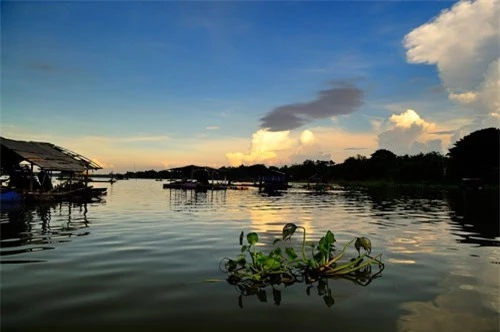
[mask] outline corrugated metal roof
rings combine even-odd
[[[16,141],[0,137],[0,143],[2,147],[7,149],[18,155],[22,159],[34,164],[46,170],[59,171],[64,171],[81,172],[87,169],[101,169],[101,167],[89,159],[69,150],[62,148],[50,143],[38,142]]]

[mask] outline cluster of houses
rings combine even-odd
[[[51,143],[13,140],[0,137],[1,157],[1,202],[38,201],[85,200],[99,198],[106,194],[106,188],[95,188],[89,184],[90,180],[89,173],[103,168],[88,158],[69,150]],[[275,194],[289,187],[287,176],[281,172],[264,167],[260,170],[258,175],[251,184],[235,184],[225,178],[220,169],[203,166],[190,165],[186,166],[170,169],[171,180],[163,184],[163,189],[177,189],[202,191],[213,190],[246,189],[250,186],[258,187],[259,191],[270,194]],[[56,175],[60,181],[55,186],[53,180]]]

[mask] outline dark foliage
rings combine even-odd
[[[496,128],[489,128],[476,131],[464,137],[455,143],[454,147],[450,149],[448,154],[449,158],[449,167],[450,177],[455,180],[463,178],[479,178],[488,183],[498,183],[499,179],[500,143],[500,129]]]

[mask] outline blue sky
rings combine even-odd
[[[260,163],[289,164],[309,159],[331,159],[337,162],[356,154],[369,155],[379,148],[387,148],[398,154],[411,154],[436,150],[445,153],[452,142],[472,130],[487,126],[498,126],[498,95],[491,91],[491,83],[498,88],[498,35],[491,31],[499,1],[411,1],[249,2],[128,2],[122,1],[88,2],[1,2],[2,136],[13,139],[48,141],[76,151],[94,159],[108,171],[139,169],[163,169],[190,163],[217,166]],[[471,36],[472,42],[462,41],[464,25],[469,21],[482,27]]]

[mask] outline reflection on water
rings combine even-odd
[[[500,279],[499,269],[496,265],[500,258],[499,253],[496,249],[500,244],[499,231],[499,204],[498,191],[481,190],[473,192],[459,190],[422,192],[418,190],[403,191],[391,189],[363,190],[363,192],[371,202],[374,219],[372,223],[378,224],[383,229],[399,228],[396,238],[387,237],[387,245],[393,257],[389,257],[388,262],[399,265],[418,264],[428,265],[421,273],[442,270],[445,262],[435,259],[441,256],[446,257],[446,265],[449,270],[436,283],[436,288],[445,290],[426,300],[412,300],[402,303],[400,307],[406,311],[398,320],[397,327],[399,331],[432,331],[439,327],[439,331],[497,331],[500,325],[499,283]],[[462,244],[492,248],[478,252],[467,250],[467,247],[456,246],[450,240]],[[409,223],[418,225],[418,228],[405,230],[409,225],[404,223],[405,219]],[[414,280],[424,280],[428,276],[419,275]],[[448,234],[454,236],[449,239]]]
[[[239,295],[238,300],[239,307],[243,309],[243,299],[249,297],[255,296],[260,302],[266,303],[268,298],[268,292],[272,294],[273,300],[275,305],[279,306],[282,301],[282,293],[286,292],[288,288],[295,284],[303,283],[306,285],[305,292],[308,297],[315,293],[322,298],[327,307],[331,307],[335,302],[329,282],[333,283],[347,280],[351,281],[354,285],[366,287],[374,280],[382,277],[383,266],[378,271],[372,275],[372,266],[368,267],[353,274],[328,277],[323,277],[312,280],[308,280],[303,276],[296,276],[286,281],[280,281],[261,286],[244,281],[234,280],[229,276],[226,281],[234,287]]]
[[[345,197],[356,201],[362,205],[368,199],[371,203],[371,208],[375,217],[374,222],[382,226],[391,227],[402,226],[396,222],[394,216],[399,216],[398,220],[406,219],[414,223],[426,223],[451,222],[455,231],[451,234],[458,235],[457,242],[475,244],[482,246],[499,246],[500,228],[499,190],[479,190],[475,191],[453,190],[446,191],[434,190],[424,190],[420,188],[376,188],[357,191],[347,193]]]
[[[212,190],[204,191],[186,190],[168,189],[169,202],[170,206],[174,211],[176,210],[178,211],[191,209],[192,206],[196,206],[204,208],[208,206],[220,205],[224,205],[226,201],[226,190]]]
[[[374,327],[380,331],[497,331],[499,324],[499,264],[498,193],[486,192],[471,196],[462,192],[381,189],[377,190],[337,188],[320,196],[297,188],[289,189],[280,196],[261,195],[257,190],[218,191],[202,193],[192,191],[164,190],[158,181],[130,180],[116,182],[108,192],[105,204],[70,204],[15,206],[2,205],[0,210],[2,263],[40,261],[40,264],[3,264],[1,271],[1,331],[47,329],[62,331],[97,327],[101,330],[216,331],[268,329],[330,331],[334,329],[350,331],[365,331]],[[265,289],[265,293],[241,293],[225,282],[207,283],[208,279],[224,280],[225,276],[219,269],[220,259],[239,255],[238,237],[241,232],[258,232],[263,252],[267,250],[288,221],[306,227],[308,238],[316,242],[328,229],[332,230],[340,246],[356,236],[367,236],[372,242],[374,253],[381,253],[385,268],[381,276],[364,288],[347,280],[329,280],[327,285],[302,283]],[[300,246],[301,239],[294,237],[294,245]]]
[[[54,249],[56,244],[60,243],[69,242],[72,237],[89,235],[89,233],[86,229],[89,225],[87,217],[88,210],[87,203],[78,203],[62,202],[60,203],[28,204],[2,204],[0,211],[1,222],[0,223],[0,242],[0,256],[7,256],[43,250]],[[14,260],[5,258],[0,262],[5,263],[12,263],[33,262],[33,260]]]
[[[450,192],[446,197],[452,211],[451,216],[451,220],[456,224],[458,232],[452,233],[460,237],[459,242],[475,244],[482,246],[499,246],[500,242],[497,240],[500,235],[499,196],[499,191],[491,190],[478,190],[474,191],[458,191]]]
[[[244,298],[255,296],[259,301],[264,303],[268,302],[268,290],[270,295],[271,293],[274,305],[279,306],[282,301],[282,292],[286,291],[285,287],[273,286],[269,289],[252,287],[248,288],[243,288],[236,287],[239,294],[238,301],[238,305],[242,310],[244,307]],[[307,296],[316,293],[316,295],[322,298],[326,307],[331,307],[335,302],[334,297],[330,288],[328,279],[324,278],[308,285],[305,291]]]

